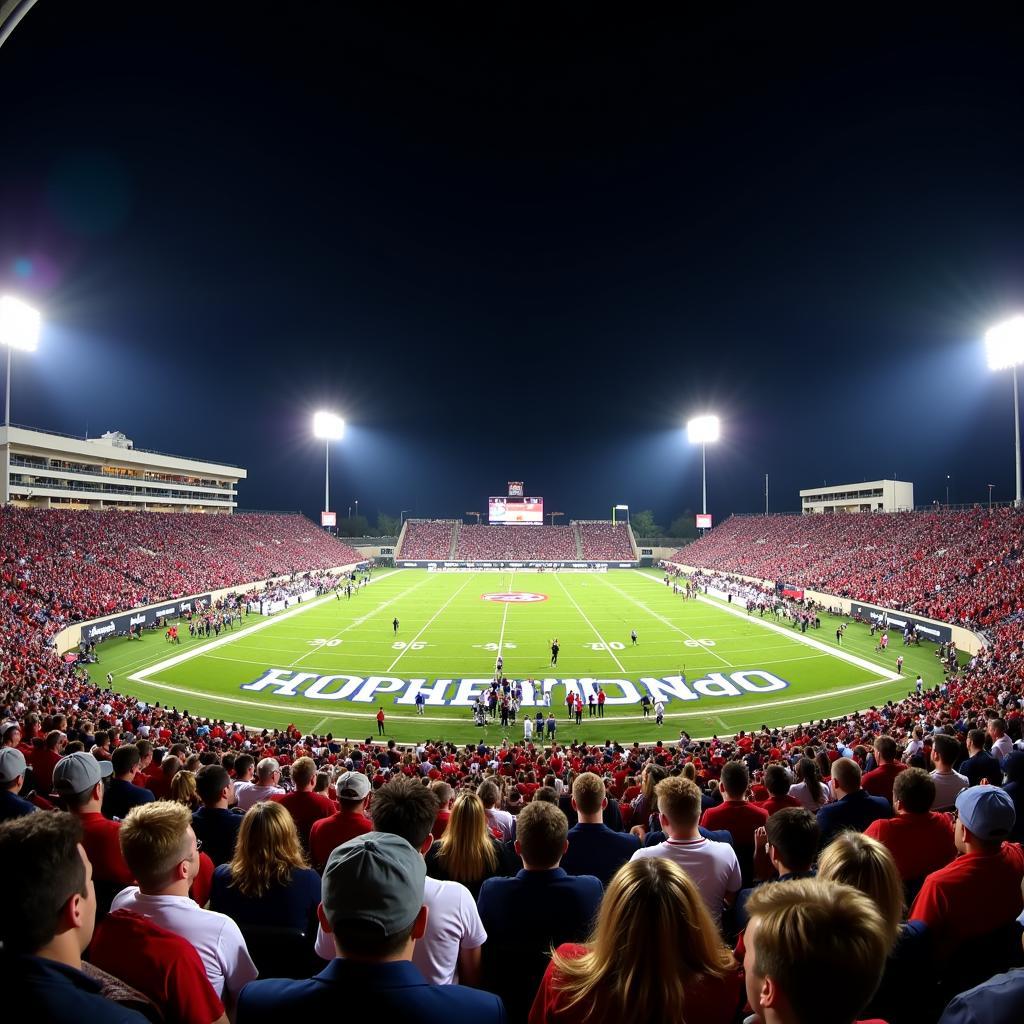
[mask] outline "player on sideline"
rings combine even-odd
[[[397,617],[395,617],[392,624],[394,633],[396,636],[399,628],[399,621]]]
[[[632,643],[632,646],[637,646],[638,642],[638,635],[636,630],[632,629],[630,634]]]
[[[560,648],[558,639],[556,636],[551,643],[551,657],[550,666],[557,666],[558,657]]]
[[[919,674],[916,679],[915,686],[916,692],[918,696],[921,696],[923,692],[923,680],[921,675]]]
[[[896,664],[898,674],[902,675],[903,668],[904,658],[902,654],[900,654],[897,659]]]

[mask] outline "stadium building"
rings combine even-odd
[[[804,514],[909,511],[914,509],[913,483],[883,479],[859,484],[843,484],[810,488],[800,490],[801,509]]]

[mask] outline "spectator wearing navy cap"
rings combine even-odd
[[[1024,877],[1024,852],[1020,845],[1005,841],[1013,830],[1016,818],[1013,800],[1005,791],[993,786],[980,786],[961,791],[956,800],[955,844],[962,855],[951,863],[927,876],[910,912],[910,920],[923,922],[931,933],[935,950],[940,959],[947,959],[966,943],[1012,923],[1022,912],[1021,882]]]
[[[369,833],[353,839],[332,851],[324,872],[319,917],[322,928],[333,935],[338,956],[312,980],[268,980],[252,982],[243,990],[238,1005],[237,1024],[278,1024],[283,1019],[334,1017],[343,1005],[347,1015],[389,1019],[415,1020],[419,1024],[451,1024],[451,1020],[472,1020],[474,1024],[504,1024],[506,1015],[501,1001],[495,995],[455,985],[429,985],[411,961],[414,943],[424,935],[428,913],[423,901],[426,872],[422,856],[401,836],[383,833]]]
[[[24,785],[26,769],[26,760],[21,751],[13,747],[2,747],[0,751],[0,821],[5,821],[31,814],[37,810],[36,806],[18,795]]]

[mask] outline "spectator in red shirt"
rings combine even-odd
[[[872,900],[851,886],[809,879],[759,887],[747,904],[750,922],[744,934],[746,997],[760,1024],[817,1024],[826,1019],[832,1024],[853,1024],[877,988],[891,944],[889,929]],[[837,998],[837,985],[841,985],[841,998]]]
[[[434,781],[430,787],[439,803],[439,809],[431,832],[436,840],[443,835],[451,815],[451,808],[454,801],[454,791],[448,783],[441,781]]]
[[[322,872],[332,851],[349,840],[373,830],[372,823],[365,813],[370,801],[370,784],[366,775],[356,771],[347,771],[336,780],[336,789],[340,809],[329,817],[322,818],[313,824],[309,836],[310,855],[314,867]]]
[[[61,731],[54,729],[48,733],[42,745],[34,748],[32,753],[31,764],[36,785],[39,792],[43,794],[51,794],[53,785],[53,770],[57,763],[63,755],[63,750],[67,743],[67,738]]]
[[[900,753],[899,747],[892,737],[883,735],[876,738],[874,748],[877,767],[862,776],[861,785],[870,795],[882,797],[893,803],[893,787],[896,777],[908,766],[898,760]]]
[[[935,950],[940,959],[947,960],[966,943],[1012,922],[1020,915],[1022,908],[1021,882],[1024,877],[1024,852],[1020,845],[1004,841],[1015,825],[1015,811],[1011,796],[997,787],[979,786],[962,791],[956,798],[958,817],[955,828],[955,844],[963,855],[927,877],[911,909],[910,920],[924,923],[931,933]]]
[[[747,801],[746,796],[750,781],[747,767],[742,762],[729,762],[721,768],[721,787],[726,796],[722,804],[705,810],[701,822],[706,829],[730,831],[745,885],[751,885],[753,875],[752,868],[755,830],[766,824],[770,813],[763,808]]]
[[[273,801],[280,803],[287,809],[294,819],[303,847],[309,849],[310,833],[314,824],[335,814],[337,807],[329,798],[315,792],[316,775],[317,771],[315,762],[309,757],[299,757],[291,767],[291,778],[295,788],[294,792],[271,797]]]
[[[896,776],[893,793],[896,813],[896,817],[877,819],[869,824],[864,834],[879,841],[888,848],[894,859],[901,877],[905,883],[920,883],[926,876],[950,863],[957,855],[953,827],[947,814],[930,811],[935,795],[935,785],[929,774],[922,769],[908,768]]]
[[[83,830],[82,844],[92,865],[96,882],[106,884],[109,896],[133,881],[133,876],[122,855],[119,839],[120,823],[104,818],[101,811],[104,790],[103,781],[114,773],[111,761],[98,761],[86,752],[75,752],[59,760],[53,772],[54,791],[62,797],[67,810],[78,818]]]
[[[784,808],[798,808],[802,806],[798,800],[790,796],[791,778],[786,768],[781,765],[769,765],[764,774],[764,785],[770,795],[768,799],[761,801],[758,805],[768,812],[769,817]]]

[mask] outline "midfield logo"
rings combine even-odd
[[[527,603],[540,602],[548,600],[548,596],[544,594],[525,592],[500,592],[498,593],[487,593],[480,596],[484,600],[501,603]]]
[[[301,697],[313,701],[343,701],[368,705],[382,702],[385,694],[392,694],[391,703],[400,706],[415,706],[417,694],[422,693],[428,706],[471,707],[490,689],[490,678],[407,679],[390,676],[323,675],[271,667],[259,679],[241,685],[242,690],[261,692],[283,698]],[[564,701],[564,692],[556,701],[552,694],[557,686],[581,696],[585,704],[592,693],[596,696],[598,685],[605,691],[607,705],[638,705],[644,693],[653,700],[691,702],[707,698],[715,699],[772,693],[789,687],[788,682],[765,670],[745,670],[726,673],[715,672],[693,681],[681,676],[643,677],[635,681],[618,678],[545,678],[523,683],[523,707],[560,706]]]

